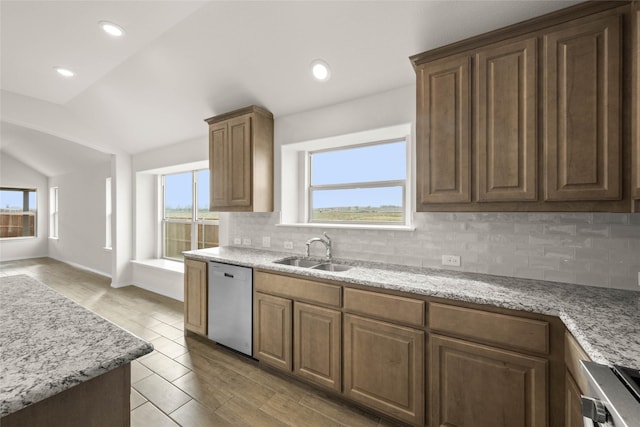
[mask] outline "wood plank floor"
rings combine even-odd
[[[18,274],[29,275],[136,335],[153,343],[155,348],[153,352],[133,362],[131,372],[131,425],[135,427],[190,426],[392,426],[396,424],[329,397],[300,382],[285,379],[259,368],[256,362],[196,337],[185,337],[183,329],[183,303],[133,286],[116,289],[109,287],[110,279],[48,258],[0,262],[0,277]]]

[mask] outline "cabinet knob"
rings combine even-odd
[[[595,422],[602,423],[607,422],[607,412],[605,407],[601,400],[589,397],[583,396],[582,395],[581,400],[582,415],[587,418]]]

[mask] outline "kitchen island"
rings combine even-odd
[[[26,275],[2,277],[0,284],[0,422],[3,427],[53,425],[78,426],[129,426],[130,362],[152,351],[153,346]]]

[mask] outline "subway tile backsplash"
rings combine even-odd
[[[234,237],[250,238],[255,248],[304,254],[306,240],[327,231],[334,243],[333,252],[335,257],[405,265],[447,269],[623,289],[638,290],[638,272],[640,268],[640,214],[562,213],[416,213],[414,219],[415,231],[368,230],[296,227],[278,227],[279,213],[230,213],[229,235],[232,243]],[[441,266],[441,257],[445,254],[461,256],[461,267]],[[261,248],[262,236],[271,237],[271,248]],[[319,245],[312,247],[312,254],[322,256],[324,249]],[[294,242],[293,250],[284,250],[284,241]]]

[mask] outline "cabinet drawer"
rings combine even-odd
[[[344,306],[346,311],[358,314],[362,314],[397,323],[407,324],[422,327],[425,323],[425,302],[420,300],[353,289],[344,288]]]
[[[564,343],[565,351],[565,364],[580,389],[581,392],[585,393],[588,391],[588,387],[586,379],[581,369],[579,361],[582,360],[590,361],[591,360],[584,350],[570,332],[565,331],[565,345]]]
[[[297,300],[309,302],[336,307],[341,307],[341,286],[333,285],[316,281],[270,273],[259,271],[254,271],[254,290],[256,291],[288,297]]]
[[[549,354],[549,326],[548,322],[488,312],[472,309],[435,303],[431,303],[429,309],[429,326],[431,330],[484,342],[508,348],[545,354]]]

